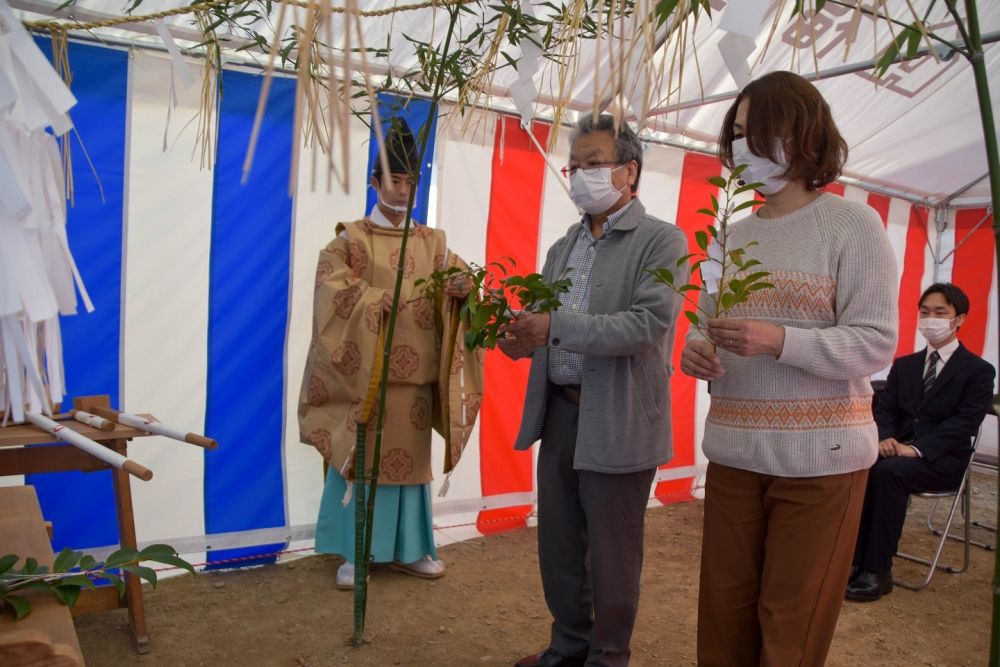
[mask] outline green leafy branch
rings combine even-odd
[[[695,240],[700,252],[690,253],[679,258],[673,268],[662,267],[647,269],[655,281],[666,285],[685,299],[694,309],[685,311],[684,315],[703,336],[708,337],[703,327],[705,319],[721,318],[736,305],[746,302],[754,292],[765,289],[773,289],[774,285],[765,281],[770,273],[759,269],[761,262],[747,257],[747,249],[758,244],[755,240],[744,247],[732,247],[729,238],[729,223],[734,214],[765,202],[755,199],[736,204],[735,198],[760,187],[761,183],[740,184],[740,176],[747,165],[738,165],[728,177],[712,176],[707,181],[723,191],[724,203],[721,207],[716,195],[711,195],[711,208],[701,208],[696,212],[713,218],[713,223],[695,233]],[[697,283],[681,282],[681,277],[673,272],[686,267],[688,276],[698,272],[701,278]],[[718,275],[718,292],[709,293],[705,271],[706,266],[710,266],[709,275]],[[700,295],[701,291],[708,295],[711,311],[702,306],[700,298],[692,299],[692,293]]]
[[[182,568],[194,574],[194,567],[179,556],[174,548],[164,544],[154,544],[140,550],[126,546],[111,553],[105,561],[98,561],[92,556],[67,548],[63,549],[55,558],[52,569],[40,564],[35,558],[26,558],[20,570],[13,567],[22,558],[14,553],[0,557],[0,608],[12,612],[19,621],[31,612],[31,600],[17,593],[38,590],[52,594],[62,603],[70,607],[76,604],[84,588],[95,590],[99,581],[106,581],[115,587],[120,597],[125,595],[125,584],[122,575],[111,570],[120,570],[132,574],[148,582],[155,587],[157,582],[156,571],[139,563],[146,562],[155,562]]]
[[[424,285],[423,296],[437,300],[443,297],[445,287],[453,281],[463,279],[471,280],[472,288],[461,308],[460,314],[469,326],[463,342],[470,351],[477,348],[492,349],[496,347],[497,340],[504,337],[504,326],[517,318],[516,307],[521,312],[541,313],[553,311],[561,305],[560,295],[568,292],[572,281],[565,275],[550,283],[539,273],[524,275],[507,275],[517,263],[511,258],[503,258],[486,266],[471,264],[469,269],[464,270],[454,267],[434,272],[427,278],[416,281],[414,286]]]

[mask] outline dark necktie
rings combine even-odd
[[[939,354],[935,349],[929,356],[929,362],[928,367],[923,377],[922,390],[925,394],[935,381],[936,377],[936,365],[940,358]]]

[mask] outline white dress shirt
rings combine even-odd
[[[929,367],[930,357],[932,351],[937,350],[939,357],[936,363],[935,370],[935,379],[939,376],[945,365],[959,346],[959,342],[956,336],[952,341],[939,348],[934,348],[932,344],[928,345],[925,357],[924,371],[921,377],[925,377]],[[917,447],[910,445],[920,458],[924,456]]]

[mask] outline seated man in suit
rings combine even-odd
[[[875,415],[879,437],[879,458],[870,470],[851,578],[846,591],[847,599],[866,602],[876,600],[892,591],[891,567],[905,519],[908,498],[911,493],[949,491],[958,487],[973,451],[971,441],[992,404],[995,371],[991,364],[972,353],[957,340],[957,330],[964,322],[969,309],[969,299],[961,289],[950,283],[936,283],[928,288],[920,298],[918,328],[929,344],[926,349],[897,359],[891,368],[885,389],[876,404]]]

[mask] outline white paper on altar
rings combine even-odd
[[[6,0],[0,0],[0,403],[7,419],[24,420],[26,405],[29,411],[50,413],[52,404],[63,401],[65,383],[58,316],[76,313],[76,287],[89,311],[93,308],[68,247],[66,232],[65,178],[55,137],[46,130],[50,128],[59,136],[73,128],[67,111],[76,103],[76,99],[11,10]]]

